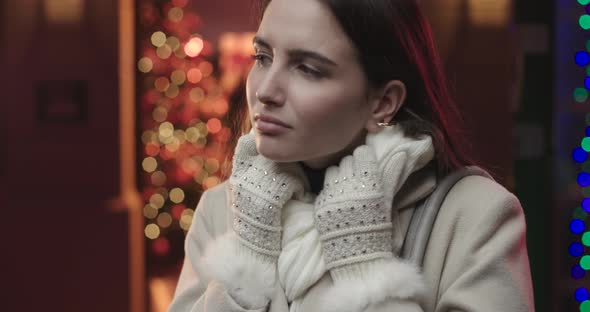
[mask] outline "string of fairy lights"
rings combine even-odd
[[[145,233],[151,255],[163,257],[170,255],[174,233],[186,233],[191,224],[195,208],[203,191],[221,183],[221,169],[224,165],[226,143],[230,138],[230,129],[223,123],[229,108],[228,98],[251,61],[249,48],[251,44],[245,45],[251,35],[223,34],[219,40],[219,49],[215,49],[212,43],[196,32],[202,24],[201,17],[191,10],[189,0],[176,0],[166,1],[144,0],[139,3],[139,35],[137,68],[139,72],[139,123],[141,130],[141,184],[144,201]]]
[[[569,227],[570,231],[576,236],[576,240],[568,246],[570,255],[576,258],[576,263],[571,269],[571,277],[577,280],[583,280],[586,276],[586,271],[590,270],[590,254],[587,254],[586,247],[590,247],[590,232],[585,223],[590,212],[590,193],[588,192],[590,184],[590,160],[588,160],[588,154],[590,151],[590,126],[587,126],[585,130],[585,137],[581,140],[580,146],[575,148],[572,153],[572,157],[575,162],[581,164],[582,170],[577,177],[577,184],[582,187],[584,198],[579,206],[574,209],[573,218],[570,222]],[[573,93],[574,101],[578,103],[586,103],[589,97],[590,83],[590,39],[585,43],[585,49],[576,52],[574,58],[577,65],[585,69],[586,78],[584,80],[584,87],[579,87],[575,88]],[[579,287],[575,289],[574,298],[579,304],[580,311],[585,312],[590,312],[590,295],[586,287]],[[579,19],[579,25],[584,30],[590,29],[590,0],[577,0],[579,4],[585,7],[585,14],[581,15]],[[590,113],[586,119],[586,123],[590,125]]]

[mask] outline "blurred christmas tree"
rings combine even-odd
[[[251,33],[240,34],[226,33],[219,38],[218,50],[211,43],[197,33],[202,24],[201,18],[190,10],[189,0],[140,0],[139,4],[138,47],[138,74],[139,125],[141,136],[141,149],[139,153],[141,162],[140,186],[145,202],[143,213],[146,219],[145,233],[147,241],[148,265],[155,263],[170,264],[176,263],[182,258],[184,237],[191,224],[194,211],[203,191],[222,182],[223,177],[222,170],[230,164],[224,161],[227,151],[226,147],[231,135],[227,119],[230,96],[242,80],[251,63]]]

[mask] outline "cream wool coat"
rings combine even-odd
[[[462,179],[453,187],[444,201],[437,218],[426,250],[422,272],[426,287],[426,296],[419,301],[422,311],[482,311],[499,312],[534,311],[533,295],[526,243],[526,226],[522,208],[517,198],[496,182],[480,176],[471,176]],[[193,222],[185,240],[186,255],[170,312],[197,312],[268,311],[264,309],[247,309],[239,305],[228,292],[224,282],[218,280],[206,281],[200,273],[210,270],[222,270],[236,259],[219,259],[218,263],[209,263],[216,268],[205,267],[201,259],[208,245],[232,229],[233,216],[230,207],[230,194],[228,181],[204,192],[195,212]],[[417,201],[429,195],[436,187],[436,178],[430,166],[411,175],[397,195],[393,209],[399,213],[394,220],[394,252],[399,253]],[[316,312],[332,284],[331,275],[327,271],[322,278],[306,292],[300,311]],[[273,293],[269,312],[288,312],[289,308],[284,292],[278,290]],[[391,300],[379,305],[371,306],[363,312],[398,311],[409,312],[398,308],[400,302]],[[247,272],[241,278],[247,280]]]

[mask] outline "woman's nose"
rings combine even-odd
[[[258,101],[262,104],[266,105],[281,106],[284,104],[285,98],[284,88],[282,84],[280,75],[276,72],[268,71],[266,75],[255,94]]]

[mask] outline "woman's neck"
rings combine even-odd
[[[323,183],[324,181],[326,168],[321,168],[317,169],[309,167],[303,162],[300,162],[311,187],[311,192],[316,193],[314,194],[319,194],[323,188]]]

